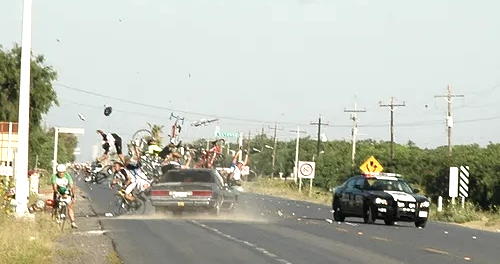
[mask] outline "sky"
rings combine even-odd
[[[94,0],[78,1],[56,0],[34,0],[32,47],[34,54],[43,54],[59,75],[55,86],[61,106],[51,109],[45,118],[46,126],[83,127],[87,133],[80,137],[81,157],[88,158],[98,139],[94,131],[100,129],[116,132],[126,139],[148,122],[170,126],[170,108],[187,118],[182,136],[187,141],[202,137],[212,137],[215,125],[226,131],[236,131],[272,134],[269,126],[279,122],[279,139],[291,139],[294,135],[289,131],[299,126],[314,138],[317,127],[309,124],[320,116],[330,125],[322,128],[328,139],[350,139],[352,121],[344,109],[352,108],[355,102],[368,112],[359,114],[360,139],[389,140],[390,109],[379,107],[379,102],[388,103],[391,97],[407,106],[395,109],[395,138],[400,144],[412,140],[422,147],[434,147],[447,144],[445,120],[447,106],[445,100],[433,96],[445,94],[447,85],[452,85],[453,93],[466,95],[453,101],[454,124],[452,141],[457,144],[500,142],[500,109],[500,63],[500,1],[425,0],[421,1],[382,0],[378,1],[358,0],[224,0]],[[6,50],[21,41],[22,19],[22,0],[2,0],[0,4],[0,43]],[[219,123],[199,128],[189,127],[189,122],[208,117],[220,117]],[[103,115],[103,105],[111,105],[115,110],[109,118]],[[116,98],[160,107],[147,107],[120,101]],[[86,122],[78,119],[78,112],[86,116]],[[74,88],[103,95],[97,97]]]

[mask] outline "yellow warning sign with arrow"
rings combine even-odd
[[[365,173],[373,173],[373,172],[377,173],[382,172],[384,168],[383,167],[377,159],[373,156],[371,156],[359,167],[362,172]]]

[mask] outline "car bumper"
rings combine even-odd
[[[214,208],[216,203],[216,201],[212,199],[175,199],[163,200],[164,199],[153,200],[152,198],[151,203],[154,207],[164,207],[180,209],[205,209]]]
[[[423,209],[415,208],[395,208],[387,206],[378,206],[376,210],[377,210],[377,218],[384,219],[391,219],[395,221],[407,221],[409,222],[425,220],[429,218],[429,212],[427,208]]]

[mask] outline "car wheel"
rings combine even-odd
[[[173,210],[172,212],[174,216],[181,216],[183,212],[182,210],[176,209],[178,210]]]
[[[336,204],[334,204],[333,209],[334,210],[333,215],[334,220],[338,222],[343,222],[345,219],[345,217],[342,212],[341,209],[340,205]]]
[[[390,218],[386,218],[388,219],[384,219],[384,223],[387,225],[391,226],[395,224],[395,223],[394,219]]]
[[[376,218],[375,217],[375,211],[373,207],[374,206],[368,205],[365,206],[364,215],[364,223],[368,224],[372,224],[374,223]]]
[[[419,220],[415,221],[415,226],[419,228],[425,228],[427,222],[426,218],[425,220]]]
[[[157,206],[156,208],[155,206],[155,213],[158,214],[166,214],[167,210],[167,208],[165,207],[161,207]]]
[[[211,214],[215,216],[219,216],[220,215],[221,207],[220,203],[218,202],[217,202],[214,207],[214,208],[211,209]]]

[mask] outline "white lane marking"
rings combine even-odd
[[[346,226],[347,225],[355,227],[360,225],[348,222],[345,222]]]
[[[259,252],[264,255],[280,263],[287,264],[292,264],[292,262],[290,262],[282,258],[281,258],[275,254],[270,252],[267,250],[252,243],[235,237],[224,233],[217,229],[206,225],[194,220],[189,221],[196,225],[205,229],[213,232],[232,241],[242,244],[249,247],[254,250]]]

